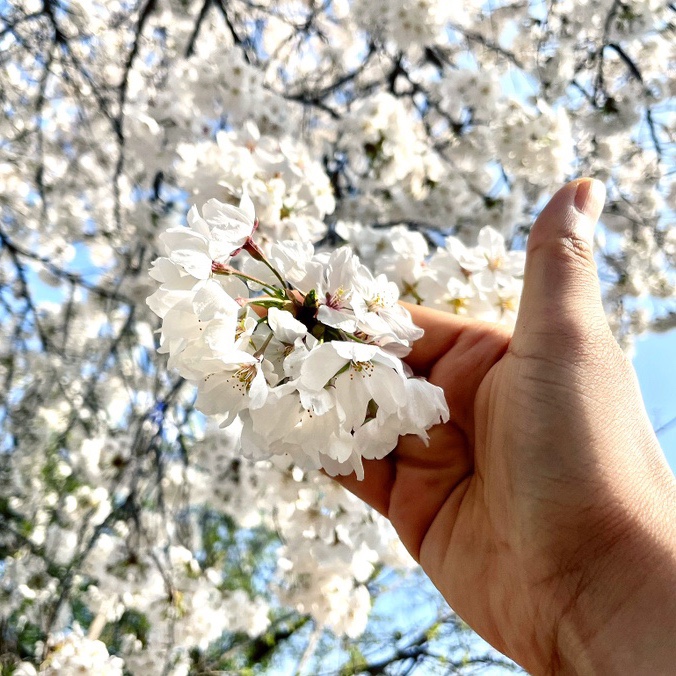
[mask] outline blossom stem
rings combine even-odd
[[[253,305],[264,308],[276,307],[281,308],[288,304],[287,300],[279,298],[261,297],[243,300],[240,304],[243,308],[246,305]]]
[[[261,347],[257,349],[253,356],[258,359],[264,354],[266,350],[274,335],[271,331],[265,340]]]
[[[355,335],[347,332],[343,330],[338,330],[339,334],[344,340],[348,340],[356,342],[363,344],[369,344],[364,340],[359,338]]]
[[[270,269],[280,282],[282,286],[282,288],[287,289],[289,285],[282,277],[276,269],[267,259],[268,258],[262,257],[262,262]]]
[[[243,247],[243,250],[247,251],[254,259],[259,261],[266,265],[277,278],[281,282],[282,288],[286,289],[288,285],[287,283],[273,265],[269,261],[260,247],[250,238]]]
[[[246,282],[249,281],[259,285],[276,297],[284,296],[284,291],[255,277],[247,274],[228,265],[217,263],[214,261],[212,264],[212,274],[231,275],[239,278]]]

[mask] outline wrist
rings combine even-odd
[[[640,514],[634,515],[620,537],[604,545],[605,553],[587,570],[580,574],[571,600],[562,613],[557,630],[557,656],[552,672],[562,674],[671,674],[676,663],[676,586],[676,495],[671,478],[669,489],[655,496]]]

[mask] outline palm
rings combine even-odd
[[[541,561],[540,552],[547,550],[545,541],[522,543],[523,529],[514,527],[516,518],[527,528],[533,528],[532,513],[525,514],[523,496],[519,496],[520,515],[515,513],[520,470],[529,449],[510,443],[516,422],[531,402],[526,388],[520,383],[516,357],[507,351],[511,336],[501,328],[413,307],[414,320],[427,331],[407,361],[416,372],[444,389],[451,413],[450,423],[431,429],[429,448],[415,437],[403,437],[395,452],[381,461],[368,462],[363,483],[352,477],[342,478],[342,483],[389,518],[405,544],[457,612],[493,645],[525,663],[524,657],[508,649],[523,640],[532,652],[535,638],[526,634],[539,623],[533,612],[548,612],[533,595],[555,561]],[[549,659],[550,646],[542,644],[538,662]],[[541,506],[532,504],[527,510],[537,512]],[[504,627],[514,627],[512,635],[506,634]],[[491,595],[476,592],[489,587]]]

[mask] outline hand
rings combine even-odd
[[[395,452],[383,460],[367,462],[364,482],[345,476],[340,482],[389,518],[403,541],[456,612],[494,646],[534,673],[672,673],[676,662],[674,624],[676,616],[676,488],[646,415],[633,370],[611,335],[603,311],[591,242],[604,197],[602,184],[585,178],[562,187],[539,217],[529,239],[522,302],[513,336],[496,326],[412,306],[413,320],[426,331],[407,360],[416,373],[445,389],[452,420],[431,430],[429,449],[416,438],[403,437]]]

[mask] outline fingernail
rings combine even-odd
[[[597,219],[605,198],[605,187],[603,183],[595,179],[582,179],[578,184],[574,200],[576,208],[582,213],[591,218]]]
[[[597,221],[602,210],[605,199],[605,187],[603,183],[595,179],[582,179],[577,186],[574,201],[575,207],[580,213],[586,217],[577,219],[576,228],[578,235],[591,243],[593,240],[593,236]]]

